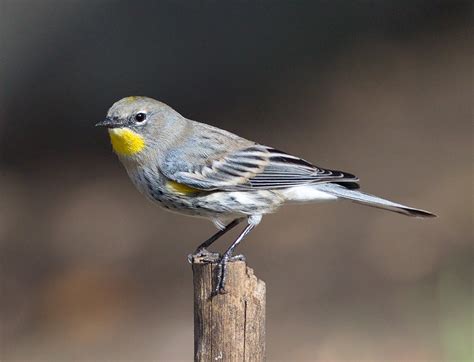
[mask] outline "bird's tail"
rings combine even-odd
[[[356,190],[352,190],[340,185],[328,183],[326,184],[321,184],[317,186],[318,190],[322,191],[337,197],[373,207],[391,211],[413,217],[425,218],[436,217],[436,215],[427,211],[410,207],[368,194]]]

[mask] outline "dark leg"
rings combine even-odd
[[[242,220],[243,219],[235,219],[227,225],[224,229],[220,230],[208,239],[198,246],[198,247],[194,253],[196,256],[200,254],[206,254],[206,248],[208,247],[218,239],[233,228],[239,224]]]
[[[256,225],[252,223],[247,225],[246,227],[238,237],[231,245],[222,256],[219,262],[216,270],[217,272],[217,279],[216,283],[215,294],[223,293],[225,292],[226,274],[226,270],[227,264],[229,260],[232,256],[233,251],[237,246],[244,238]]]

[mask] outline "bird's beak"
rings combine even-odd
[[[121,125],[119,120],[108,117],[94,125],[97,127],[102,127],[113,128],[120,127]]]

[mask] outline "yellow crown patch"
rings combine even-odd
[[[130,96],[125,98],[124,97],[124,101],[128,103],[134,102],[134,101],[138,99],[138,97],[136,96]]]

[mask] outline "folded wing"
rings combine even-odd
[[[170,168],[166,167],[166,160],[162,172],[170,179],[197,189],[208,190],[242,191],[246,190],[286,188],[301,185],[321,183],[337,183],[351,189],[358,188],[357,179],[354,175],[340,171],[335,171],[317,167],[302,159],[269,147],[256,144],[251,146],[229,152],[214,159],[210,158],[206,163],[199,165],[186,162],[186,157],[182,157],[177,167],[175,162],[167,162],[174,165]]]

